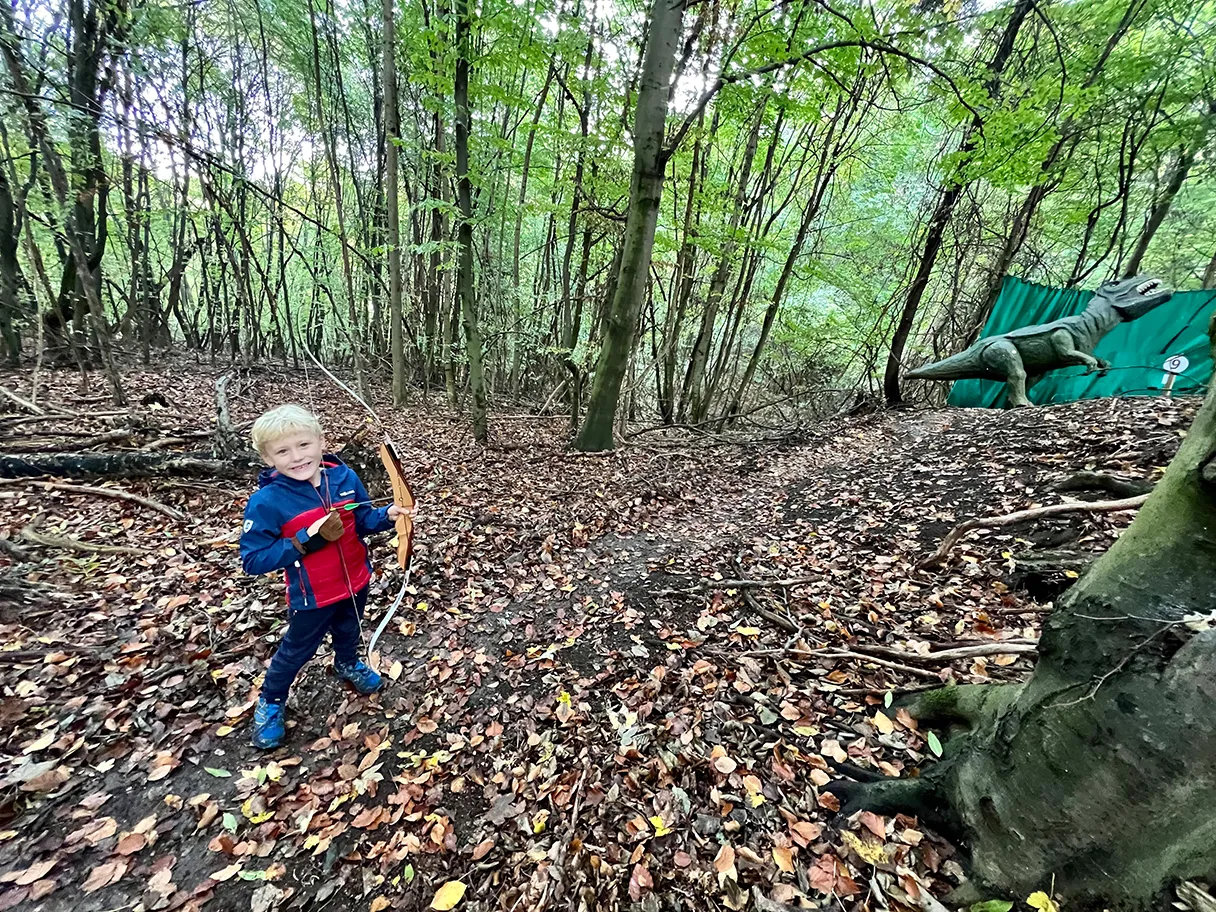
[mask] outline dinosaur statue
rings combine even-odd
[[[1103,283],[1082,313],[1043,324],[1024,327],[981,339],[962,352],[911,371],[905,376],[909,379],[947,380],[974,379],[1004,380],[1007,385],[1007,400],[1010,407],[1031,406],[1027,392],[1047,371],[1081,364],[1091,371],[1106,371],[1111,365],[1091,353],[1100,340],[1120,322],[1135,320],[1169,300],[1173,291],[1162,287],[1160,281],[1142,274],[1125,280]]]

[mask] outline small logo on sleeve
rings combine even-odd
[[[352,496],[356,492],[352,489],[353,490],[341,491],[339,494],[340,497]]]
[[[243,533],[248,533],[252,529],[253,525],[252,520],[246,519],[243,525]]]

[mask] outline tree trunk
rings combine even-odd
[[[893,405],[902,401],[899,378],[903,365],[904,351],[922,299],[930,279],[955,207],[967,183],[956,176],[948,176],[942,187],[928,224],[915,276],[909,288],[893,338],[884,373],[884,394],[888,404]],[[994,97],[998,94],[1000,77],[1013,51],[1017,35],[1033,4],[1033,0],[1018,0],[1012,11],[994,55],[988,66],[989,75],[989,94]],[[967,159],[975,149],[976,135],[982,127],[982,118],[975,116],[965,132],[960,147],[960,158]]]
[[[398,146],[399,132],[395,51],[396,36],[393,0],[382,0],[383,80],[384,108],[383,115],[386,182],[385,189],[388,255],[390,343],[393,372],[392,388],[394,406],[403,405],[406,395],[406,372],[403,335],[402,292],[398,187]]]
[[[703,420],[708,408],[709,397],[705,395],[703,379],[709,359],[719,306],[729,280],[754,159],[758,144],[760,129],[764,119],[765,104],[761,105],[755,112],[741,164],[741,170],[731,211],[731,219],[718,263],[711,279],[702,318],[683,380],[678,416],[681,421],[688,417],[694,424]],[[774,126],[769,154],[770,159],[781,134],[785,111],[783,106]]]
[[[469,104],[470,17],[467,0],[456,0],[454,8],[457,52],[454,83],[457,198],[460,220],[458,231],[457,298],[466,341],[474,439],[483,446],[488,440],[487,415],[487,401],[482,359],[482,341],[474,296],[471,180],[469,176],[469,153],[468,146],[471,115]]]
[[[1216,876],[1216,719],[1216,629],[1197,619],[1211,617],[1216,590],[1216,394],[1207,399],[1171,465],[1129,529],[1065,595],[1045,625],[1034,675],[1024,686],[967,686],[935,691],[912,702],[912,712],[924,725],[962,726],[946,743],[942,759],[914,779],[836,785],[849,813],[864,805],[890,813],[901,808],[921,813],[969,845],[972,881],[983,898],[1004,894],[1017,899],[1052,885],[1078,908],[1163,909],[1163,893],[1178,880]]]
[[[1031,188],[1017,215],[998,256],[989,269],[988,277],[972,318],[965,344],[970,345],[987,321],[999,296],[1004,277],[1012,266],[1029,232],[1030,225],[1039,205],[1048,194],[1057,187],[1082,137],[1082,130],[1075,116],[1069,116],[1060,127],[1058,139],[1049,150],[1040,166],[1040,182]],[[1128,0],[1127,6],[1080,87],[1083,92],[1089,90],[1098,82],[1113,51],[1145,8],[1144,0]]]
[[[1179,150],[1179,156],[1170,172],[1170,176],[1160,197],[1155,200],[1142,231],[1123,271],[1122,278],[1130,278],[1138,275],[1142,261],[1155,234],[1170,211],[1175,198],[1185,182],[1198,155],[1205,146],[1208,134],[1216,121],[1216,100],[1209,105],[1200,127],[1191,143]]]
[[[620,267],[614,296],[605,320],[604,337],[589,398],[586,416],[575,446],[582,451],[600,451],[614,448],[613,428],[622,382],[632,348],[638,313],[645,299],[666,163],[663,144],[672,75],[681,36],[684,6],[682,0],[653,0],[634,125],[634,161]]]
[[[318,121],[335,198],[334,205],[338,228],[338,237],[347,302],[347,313],[349,324],[346,335],[351,348],[353,369],[357,386],[364,399],[370,399],[367,374],[364,365],[362,330],[355,293],[349,243],[344,211],[342,175],[337,160],[336,142],[331,124],[325,110],[326,93],[322,84],[320,65],[320,50],[316,14],[313,2],[309,0],[308,7],[312,48],[312,70],[315,86]]]

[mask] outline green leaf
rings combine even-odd
[[[222,778],[228,778],[232,775],[230,771],[220,768],[205,767],[205,773],[206,772],[215,777]]]
[[[892,705],[893,701],[893,693],[889,690],[884,696],[884,707],[889,709]]]
[[[230,832],[236,833],[238,825],[238,821],[235,815],[230,812],[224,812],[222,819],[222,827]]]
[[[267,872],[264,870],[253,870],[249,871],[245,870],[238,871],[238,876],[243,880],[249,881],[260,880],[265,880],[267,876]]]
[[[989,900],[978,902],[970,906],[970,912],[1010,912],[1013,906],[1013,902],[1002,900]]]
[[[412,882],[415,876],[415,872],[411,864],[407,864],[403,870],[402,874],[402,878],[407,885]]]
[[[940,757],[943,751],[941,743],[936,734],[931,731],[927,733],[927,740],[929,748],[935,756]]]

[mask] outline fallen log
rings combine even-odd
[[[0,478],[21,478],[35,476],[105,476],[119,478],[138,478],[160,476],[195,477],[248,478],[257,464],[252,453],[229,460],[214,459],[207,453],[134,452],[27,454],[0,454]]]
[[[1090,471],[1082,471],[1074,474],[1055,485],[1055,490],[1062,492],[1100,490],[1118,498],[1129,498],[1149,493],[1155,486],[1153,482],[1113,474]]]

